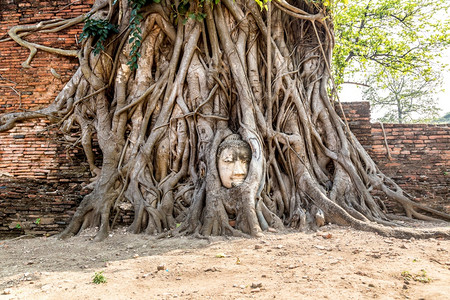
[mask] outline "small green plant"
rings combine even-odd
[[[408,281],[412,279],[412,276],[409,271],[403,271],[401,274],[401,275],[404,279],[404,280]]]
[[[37,225],[39,225],[41,222],[41,218],[37,218],[34,223]]]
[[[101,272],[95,272],[95,274],[94,274],[92,282],[95,284],[99,284],[108,282],[107,281],[106,278],[103,274],[103,271],[99,271]]]
[[[111,24],[106,20],[100,20],[87,18],[81,34],[80,37],[80,42],[89,37],[93,37],[97,40],[93,51],[95,55],[99,54],[100,52],[104,50],[103,42],[107,39],[111,32],[117,33],[118,31],[115,25]]]
[[[419,274],[416,275],[414,279],[416,281],[424,283],[428,283],[431,282],[432,279],[429,277],[424,269],[422,269]]]
[[[405,281],[409,281],[413,280],[418,282],[427,283],[431,282],[432,280],[427,274],[425,270],[424,269],[420,269],[422,270],[417,274],[411,274],[411,273],[407,271],[403,271],[401,274],[401,275]]]
[[[17,223],[15,227],[17,229],[21,229],[22,228],[20,224],[21,223]]]
[[[200,22],[204,20],[206,18],[206,14],[201,12],[201,10],[204,4],[205,0],[200,0],[198,1],[196,6],[195,11],[190,11],[190,1],[188,0],[184,0],[182,1],[181,1],[176,9],[176,13],[175,16],[180,16],[183,20],[183,24],[186,24],[189,18],[190,19],[195,20]],[[215,0],[214,3],[217,4],[221,1]]]

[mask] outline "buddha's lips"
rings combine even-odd
[[[232,177],[231,179],[232,183],[231,181],[232,185],[233,185],[236,186],[234,185],[242,184],[244,182],[245,178],[246,177]]]

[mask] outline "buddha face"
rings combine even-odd
[[[220,178],[223,186],[227,188],[231,188],[239,185],[243,183],[247,175],[250,161],[251,159],[251,151],[249,145],[245,142],[241,140],[233,140],[229,141],[225,140],[221,145],[218,152],[218,169]]]

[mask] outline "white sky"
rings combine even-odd
[[[443,111],[442,115],[446,113],[446,112],[450,112],[450,67],[448,67],[446,72],[443,74],[444,78],[443,87],[445,91],[440,93],[439,96],[439,106]],[[448,48],[443,56],[444,61],[450,65],[450,48]]]
[[[442,116],[450,111],[450,48],[447,48],[442,57],[442,61],[446,62],[449,66],[447,68],[446,72],[442,74],[443,76],[443,83],[442,87],[444,91],[439,93],[436,97],[438,98],[438,103],[440,110],[439,115]],[[362,101],[362,90],[358,86],[351,84],[344,84],[342,90],[339,95],[341,102],[358,101]],[[371,109],[372,119],[379,117],[381,117],[381,113],[377,113],[372,107]]]

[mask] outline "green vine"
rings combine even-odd
[[[139,50],[142,44],[142,31],[140,27],[143,16],[140,11],[143,6],[152,2],[155,3],[160,3],[161,0],[128,0],[131,4],[132,10],[131,9],[130,30],[131,28],[129,43],[131,44],[130,57],[129,61],[127,63],[130,67],[132,71],[137,69],[138,67],[137,61],[140,56]],[[112,32],[117,33],[118,31],[115,25],[112,24],[105,20],[90,19],[90,17],[86,18],[84,27],[80,36],[80,42],[89,37],[93,37],[96,41],[93,51],[95,55],[99,54],[104,48],[103,44]],[[186,23],[189,18],[200,22],[207,16],[198,10],[203,6],[204,2],[212,2],[217,5],[221,0],[198,0],[197,10],[194,12],[189,12],[190,4],[190,0],[182,0],[175,9],[176,13],[175,17],[179,16],[184,18],[183,23]],[[263,0],[265,4],[269,0]]]
[[[118,31],[115,25],[112,24],[105,20],[91,19],[87,18],[81,34],[80,37],[80,42],[87,38],[92,37],[97,40],[93,51],[96,56],[98,54],[105,49],[104,48],[103,43],[112,32],[117,33]]]
[[[132,71],[138,68],[137,60],[140,56],[139,50],[142,44],[142,31],[140,27],[140,23],[143,18],[142,14],[139,12],[142,7],[149,2],[160,3],[160,0],[130,0],[132,8],[131,14],[130,25],[131,31],[130,33],[131,37],[129,40],[130,45],[131,43],[130,59],[127,63],[130,67]]]
[[[132,71],[137,69],[138,67],[137,61],[140,56],[139,50],[142,44],[142,31],[140,27],[140,23],[143,18],[142,14],[139,12],[142,7],[147,4],[152,2],[156,3],[160,3],[160,0],[129,0],[131,4],[132,9],[131,13],[130,26],[131,29],[129,43],[131,44],[130,59],[127,63],[130,67]],[[182,0],[177,7],[173,6],[176,13],[175,18],[179,16],[184,18],[183,23],[187,22],[188,18],[193,19],[198,21],[202,21],[206,16],[206,14],[197,11],[195,12],[189,12],[190,4],[191,0]],[[197,7],[200,8],[206,0],[199,0]],[[215,4],[219,3],[219,0],[213,0]]]
[[[197,0],[196,11],[188,11],[190,10],[191,2],[190,0],[182,0],[176,8],[173,4],[173,7],[175,11],[175,18],[180,17],[183,19],[183,24],[187,24],[185,23],[190,19],[195,20],[200,22],[204,19],[206,18],[206,14],[199,11],[203,6],[205,2],[210,2],[215,4],[219,4],[220,0],[209,0],[211,1],[203,0]]]

